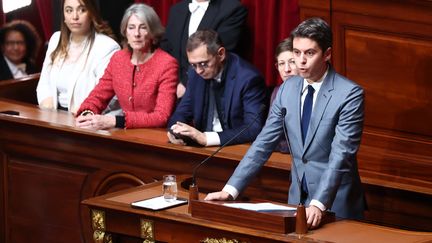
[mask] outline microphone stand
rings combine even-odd
[[[308,231],[305,207],[301,202],[297,205],[296,218],[296,223],[295,230],[296,234],[302,235],[307,233]],[[283,117],[282,124],[284,134],[287,144],[288,150],[290,154],[293,169],[296,175],[297,182],[299,187],[299,193],[301,193],[301,184],[296,167],[294,159],[292,153],[289,138],[287,134],[285,122],[286,108],[282,108],[281,112]]]
[[[199,192],[198,187],[196,181],[196,174],[199,168],[216,154],[226,146],[228,145],[235,139],[252,126],[253,123],[258,119],[260,115],[266,108],[264,104],[260,106],[259,111],[255,116],[253,120],[245,127],[234,136],[226,142],[205,159],[195,166],[193,171],[191,184],[189,186],[189,202],[188,213],[191,213],[191,201],[194,200],[198,200],[199,198]]]

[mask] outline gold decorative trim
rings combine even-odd
[[[103,243],[104,241],[105,232],[97,230],[95,230],[93,234],[93,239],[95,243]]]
[[[91,211],[92,227],[94,231],[98,230],[100,231],[104,231],[106,230],[105,217],[105,212],[101,210],[97,210],[93,209]]]
[[[154,225],[153,221],[141,218],[140,221],[140,234],[142,239],[144,239],[144,243],[151,243],[155,242],[154,235]]]
[[[105,238],[104,239],[104,243],[113,243],[112,235],[110,234],[106,234]]]
[[[99,230],[95,230],[93,234],[93,239],[95,243],[113,243],[112,235],[111,234],[107,234],[104,232]]]
[[[95,243],[111,243],[113,242],[111,234],[106,234],[105,229],[106,231],[106,227],[105,212],[101,210],[97,210],[93,209],[91,211],[91,217],[93,233],[93,239]]]
[[[200,243],[245,243],[247,242],[237,240],[235,239],[231,239],[229,240],[225,238],[218,239],[214,238],[207,238],[205,239],[200,241]]]

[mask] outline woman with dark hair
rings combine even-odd
[[[293,50],[292,39],[289,37],[279,43],[275,51],[275,61],[276,59],[275,65],[282,80],[283,83],[290,78],[298,74],[298,70],[295,63],[293,54]],[[275,150],[284,153],[289,153],[289,149],[286,141],[283,136]],[[276,97],[278,91],[282,84],[280,84],[274,88],[270,98],[271,105]]]
[[[22,20],[14,20],[4,25],[0,31],[0,42],[1,50],[3,55],[0,59],[0,80],[14,79],[24,77],[30,74],[36,73],[39,71],[35,64],[35,60],[41,45],[41,39],[33,25],[26,21]]]
[[[53,34],[49,42],[48,49],[45,58],[37,90],[38,102],[41,108],[67,110],[75,113],[83,101],[97,84],[114,52],[121,48],[110,36],[112,36],[112,31],[105,22],[103,22],[96,8],[96,4],[94,0],[63,0],[62,8],[63,14],[63,18],[60,31]]]
[[[77,113],[76,126],[95,130],[115,128],[165,127],[175,105],[178,65],[177,60],[159,48],[160,39],[164,33],[164,29],[157,14],[150,6],[143,4],[133,4],[126,11],[121,22],[121,34],[127,39],[127,47],[115,53],[111,59],[103,76],[98,84],[81,106]],[[124,113],[118,116],[106,115],[100,115],[115,94]]]

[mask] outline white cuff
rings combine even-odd
[[[315,206],[319,208],[321,211],[325,211],[326,209],[326,207],[319,201],[315,199],[312,199],[309,205]]]
[[[215,146],[220,145],[220,140],[219,136],[217,132],[204,132],[204,133],[206,137],[206,142],[207,140],[206,146]]]
[[[223,191],[227,192],[228,193],[232,196],[233,199],[236,199],[239,193],[237,189],[234,187],[230,185],[226,184],[222,190]]]

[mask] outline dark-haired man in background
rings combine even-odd
[[[188,40],[186,48],[190,68],[188,72],[188,82],[186,92],[168,123],[169,132],[168,137],[171,142],[177,144],[185,144],[188,139],[203,146],[211,146],[224,144],[249,125],[251,126],[243,132],[234,140],[232,144],[244,143],[253,141],[261,130],[266,116],[265,112],[260,112],[267,101],[265,84],[263,78],[254,67],[233,53],[227,52],[216,32],[212,30],[201,30],[194,33]]]
[[[179,98],[183,96],[187,82],[187,72],[189,65],[186,54],[186,44],[189,37],[198,30],[207,29],[213,29],[218,33],[227,50],[236,52],[242,33],[247,14],[247,9],[237,0],[184,0],[171,7],[166,28],[166,32],[160,47],[169,53],[179,61],[179,74],[180,82],[177,91],[177,95]]]

